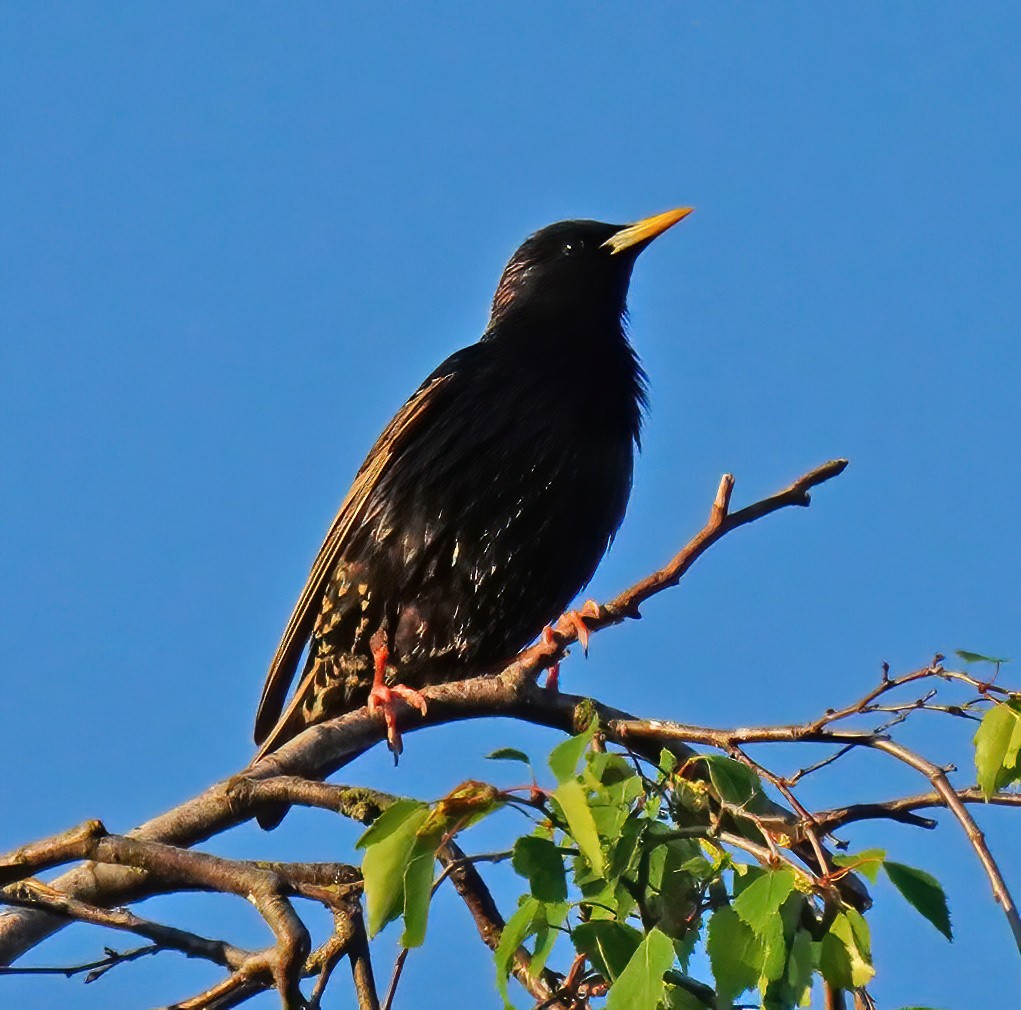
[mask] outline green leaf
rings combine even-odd
[[[417,840],[403,875],[403,907],[405,927],[399,942],[403,947],[410,948],[421,946],[425,939],[427,922],[433,880],[436,842],[434,837]]]
[[[524,897],[518,908],[506,923],[494,955],[496,971],[496,987],[503,1000],[505,1010],[514,1010],[507,993],[507,984],[515,953],[525,938],[534,932],[533,922],[540,909],[540,904],[534,897]]]
[[[689,933],[692,916],[696,913],[698,887],[691,873],[682,868],[698,852],[697,843],[690,839],[661,840],[660,836],[667,827],[661,824],[651,824],[644,843],[648,852],[646,910],[664,933],[676,939]]]
[[[708,767],[711,782],[717,793],[723,801],[738,806],[745,806],[761,792],[761,785],[758,778],[752,770],[734,759],[720,755],[706,755],[704,759]]]
[[[568,738],[557,745],[550,753],[548,759],[549,766],[558,782],[562,783],[575,777],[580,760],[593,739],[597,723],[593,720],[588,729],[577,735]]]
[[[768,983],[782,977],[785,969],[787,958],[787,948],[784,935],[783,923],[781,915],[777,914],[765,920],[764,928],[758,938],[763,947],[763,958],[758,985],[761,990],[765,990]]]
[[[771,919],[778,917],[779,908],[794,888],[795,874],[792,870],[784,869],[764,873],[747,886],[733,902],[734,911],[757,933],[762,933]]]
[[[833,863],[839,867],[848,868],[867,877],[872,883],[876,883],[879,870],[887,856],[885,850],[874,848],[855,853],[837,855],[833,856]]]
[[[517,839],[513,848],[512,865],[517,873],[528,880],[532,896],[542,901],[550,903],[564,902],[567,898],[567,885],[563,857],[555,844],[547,839],[535,836],[525,836]]]
[[[662,748],[660,752],[658,763],[658,767],[664,776],[669,776],[675,771],[678,765],[678,760],[675,754],[667,748]]]
[[[711,1010],[712,1004],[705,1003],[691,992],[681,986],[666,985],[665,1004],[666,1010]]]
[[[428,805],[419,801],[407,798],[401,798],[386,807],[369,828],[364,831],[355,844],[357,848],[365,849],[382,840],[393,832],[400,829],[406,819],[416,811],[428,811]]]
[[[529,756],[522,751],[515,748],[506,747],[495,750],[485,757],[489,760],[512,761],[521,763],[531,768],[532,764]]]
[[[601,876],[605,871],[605,862],[594,818],[584,789],[574,778],[562,782],[552,794],[563,812],[572,836],[582,854],[596,873]]]
[[[706,947],[720,998],[725,1001],[731,1001],[743,992],[757,985],[764,959],[764,951],[753,930],[745,924],[730,906],[722,906],[712,916],[709,923]]]
[[[368,929],[370,937],[376,935],[386,924],[404,911],[405,869],[412,859],[418,844],[417,832],[429,815],[428,807],[417,802],[401,800],[389,807],[359,840],[358,846],[366,849],[362,865],[368,915]]]
[[[1000,788],[1021,777],[1021,770],[1018,766],[1018,754],[1021,747],[1021,703],[1012,700],[995,704],[984,716],[974,738],[976,748],[975,759],[978,784],[988,799]]]
[[[861,945],[861,931],[864,921],[861,917],[853,924],[846,914],[842,912],[837,914],[829,930],[822,939],[819,963],[821,974],[832,986],[844,989],[853,989],[866,985],[875,974],[869,958],[867,936]]]
[[[968,663],[978,662],[994,664],[998,665],[1010,662],[1011,659],[990,657],[985,655],[965,650],[955,650],[955,655]]]
[[[816,966],[815,950],[809,933],[800,929],[795,932],[791,946],[787,964],[786,979],[796,1005],[800,1006],[811,989],[813,976]]]
[[[909,903],[927,919],[949,940],[953,939],[952,930],[947,902],[943,888],[937,879],[925,871],[900,863],[888,861],[883,865],[891,881]]]
[[[650,822],[642,818],[632,815],[622,826],[618,837],[611,845],[608,875],[615,880],[636,866],[642,840]]]
[[[541,915],[537,915],[535,924],[537,928],[534,954],[529,963],[529,974],[536,976],[542,970],[551,954],[557,940],[562,932],[560,928],[567,916],[570,906],[565,902],[543,905],[540,909]]]
[[[673,945],[668,937],[656,928],[652,928],[646,936],[615,982],[611,985],[604,1010],[657,1010],[665,994],[664,973],[673,965],[675,957]]]
[[[587,785],[591,791],[589,803],[598,832],[601,838],[614,842],[619,838],[624,825],[631,813],[635,801],[643,792],[642,780],[635,774],[610,784],[604,784],[598,780],[586,775]]]
[[[642,942],[642,934],[630,925],[609,919],[582,922],[572,930],[572,940],[578,953],[586,955],[596,970],[611,982],[615,981],[627,965]]]

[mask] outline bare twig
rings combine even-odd
[[[571,729],[579,700],[562,694],[555,702],[528,688],[538,674],[563,656],[566,646],[576,639],[577,630],[570,622],[559,622],[555,643],[541,643],[525,650],[498,675],[477,677],[425,689],[430,712],[424,717],[410,710],[399,713],[399,726],[404,731],[459,719],[508,714],[541,724]],[[675,584],[703,553],[728,532],[785,507],[808,505],[810,489],[841,473],[847,462],[837,459],[811,471],[779,493],[734,513],[728,512],[734,479],[728,475],[721,483],[708,524],[665,567],[613,599],[589,625],[593,632],[637,615],[639,606],[652,596]],[[363,750],[378,743],[386,733],[380,719],[365,708],[307,729],[249,771],[245,778],[264,781],[283,774],[313,780],[325,778]],[[236,778],[214,785],[199,796],[133,830],[128,837],[178,846],[190,846],[253,816],[254,801],[247,803]],[[153,892],[154,884],[145,873],[111,865],[71,870],[52,882],[53,888],[96,905],[130,902]],[[66,919],[23,908],[0,917],[0,964],[9,963],[66,923]],[[603,709],[604,714],[627,720],[630,714]]]
[[[814,721],[806,724],[768,727],[754,727],[720,730],[656,721],[617,724],[613,729],[626,739],[645,738],[703,744],[731,753],[738,752],[743,745],[758,743],[791,742],[837,743],[855,747],[867,747],[887,754],[924,775],[931,781],[939,797],[960,823],[988,878],[996,901],[1000,904],[1021,953],[1021,915],[981,831],[948,779],[944,770],[921,755],[877,732],[833,728],[833,724],[864,712],[875,699],[895,688],[930,677],[940,677],[967,682],[973,686],[978,683],[967,675],[942,670],[937,660],[929,666],[894,679],[889,678],[886,669],[879,685],[853,704],[839,710],[830,710]]]
[[[157,953],[164,949],[158,944],[151,944],[128,951],[120,952],[108,947],[104,948],[105,956],[100,959],[72,966],[52,966],[0,967],[0,975],[61,975],[69,979],[80,974],[87,975],[84,980],[86,984],[92,983],[114,967]]]
[[[0,892],[0,902],[28,908],[36,908],[77,921],[132,933],[153,941],[154,950],[176,950],[190,957],[202,958],[224,967],[237,968],[249,958],[250,952],[219,940],[213,940],[187,931],[146,920],[125,909],[102,909],[68,897],[34,880],[25,880],[9,885]]]

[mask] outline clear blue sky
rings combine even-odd
[[[828,5],[535,4],[155,4],[136,1],[86,6],[37,2],[0,7],[4,94],[0,115],[0,476],[1,850],[94,816],[122,831],[244,765],[263,672],[328,521],[376,432],[439,359],[479,335],[501,265],[528,231],[573,215],[624,221],[690,202],[698,211],[641,257],[632,290],[633,336],[652,378],[652,408],[629,515],[592,588],[602,598],[658,565],[701,523],[722,471],[737,474],[737,503],[757,498],[825,459],[845,454],[853,463],[807,510],[777,515],[721,544],[677,591],[647,607],[647,620],[597,637],[588,663],[576,654],[562,670],[566,687],[645,714],[718,724],[804,719],[869,687],[885,659],[898,671],[958,647],[1018,656],[1019,452],[1021,17],[1012,5],[886,4]],[[933,835],[895,826],[847,832],[854,845],[879,844],[945,879],[959,936],[952,947],[880,884],[873,924],[880,1002],[964,1009],[1003,1004],[1019,983],[1009,935],[955,823]],[[430,798],[467,776],[498,775],[480,757],[498,743],[542,752],[554,737],[513,723],[477,723],[415,734],[396,773],[381,752],[351,768],[348,778]],[[0,979],[0,1004],[85,1008],[147,1006],[187,996],[217,978],[216,970],[166,953],[161,961],[123,967],[98,983]],[[425,1006],[453,991],[464,1006],[496,1006],[489,965],[457,900],[440,898],[426,950],[410,958],[401,1006]],[[247,827],[210,845],[218,852],[339,858],[356,832],[321,815],[297,815],[271,836]],[[267,938],[252,910],[226,897],[153,901],[148,910],[255,946]],[[852,761],[810,787],[807,799],[882,798],[917,785],[895,769]],[[77,928],[34,952],[26,963],[65,963],[127,940]],[[1012,884],[1021,891],[1018,817],[979,811]],[[934,758],[968,763],[964,728],[933,722],[907,736]],[[396,939],[381,939],[376,970],[387,975]],[[338,977],[333,1006],[351,1005],[346,979]],[[509,904],[508,876],[496,874],[498,895]],[[501,824],[478,842],[499,844]]]

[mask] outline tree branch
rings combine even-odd
[[[456,720],[497,715],[513,716],[571,732],[583,699],[563,695],[553,698],[534,689],[533,679],[565,654],[567,646],[577,639],[576,626],[562,619],[555,627],[555,640],[527,648],[497,675],[480,676],[424,690],[430,713],[424,717],[405,707],[398,716],[403,731]],[[592,632],[639,615],[639,606],[655,594],[677,584],[698,558],[727,533],[785,507],[809,505],[809,490],[841,473],[848,463],[836,459],[807,473],[780,492],[732,514],[729,510],[734,480],[729,474],[723,478],[706,525],[664,568],[645,578],[601,608],[599,617],[589,621]],[[321,780],[382,739],[385,730],[379,717],[363,709],[309,728],[245,773],[256,780],[282,775]],[[243,800],[244,789],[235,777],[212,786],[199,796],[133,830],[126,838],[188,848],[253,816],[253,806]],[[135,868],[103,864],[73,869],[53,881],[51,887],[93,905],[121,904],[142,898],[155,890],[150,875]],[[21,909],[0,916],[0,964],[9,963],[65,924],[67,920],[33,909]],[[265,910],[282,930],[287,916],[275,917],[285,906],[272,901]],[[634,721],[628,713],[602,708],[601,713],[619,721]],[[681,745],[674,748],[681,758],[691,752]],[[287,955],[293,969],[295,951]]]

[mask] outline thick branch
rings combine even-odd
[[[510,716],[572,732],[581,699],[564,695],[556,697],[534,689],[532,682],[540,672],[563,656],[567,646],[577,638],[575,626],[563,620],[556,627],[555,641],[527,648],[498,675],[477,677],[426,689],[430,712],[425,718],[408,709],[398,716],[404,731],[466,718]],[[661,570],[642,580],[601,609],[599,617],[589,622],[592,632],[637,615],[639,605],[652,596],[676,584],[697,559],[726,533],[785,507],[808,505],[810,489],[841,473],[847,462],[837,459],[809,472],[779,493],[732,514],[728,511],[734,479],[728,475],[723,479],[706,526]],[[256,779],[269,779],[278,774],[320,780],[384,737],[383,721],[363,709],[308,729],[245,774]],[[194,799],[150,821],[129,833],[130,838],[188,847],[252,817],[253,804],[238,800],[236,778],[216,784]],[[73,869],[52,882],[53,887],[75,898],[96,905],[124,904],[154,892],[154,882],[144,873],[118,866],[99,865]],[[20,910],[0,916],[0,964],[9,963],[66,923],[65,919],[34,910]],[[603,708],[600,717],[623,722],[634,721],[628,713]],[[673,748],[682,759],[692,753],[680,743]]]

